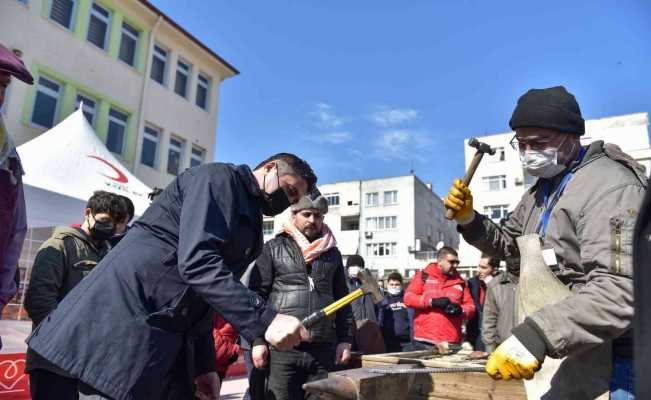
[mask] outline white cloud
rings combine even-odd
[[[333,109],[331,105],[323,103],[316,103],[316,110],[310,113],[310,114],[315,120],[316,125],[321,128],[325,129],[329,129],[336,128],[342,125],[344,121],[344,119],[336,114]]]
[[[321,133],[314,136],[313,139],[316,142],[322,144],[334,144],[332,145],[342,144],[348,142],[352,139],[352,134],[347,131],[334,131],[336,132]]]
[[[431,147],[433,142],[429,136],[421,132],[415,132],[402,129],[397,130],[384,131],[377,139],[374,144],[373,157],[385,160],[395,159],[404,160],[412,159],[421,161],[426,159],[431,152]]]
[[[370,119],[380,126],[392,126],[411,121],[419,117],[419,113],[417,110],[408,108],[388,108],[384,107],[372,113]]]

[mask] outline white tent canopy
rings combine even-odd
[[[148,194],[151,189],[128,171],[113,155],[99,139],[85,117],[81,107],[53,128],[17,148],[25,173],[23,177],[26,201],[28,224],[29,228],[63,225],[81,222],[86,203],[95,190],[104,190],[129,197],[134,204],[136,215],[141,215],[149,205]]]

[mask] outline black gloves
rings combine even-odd
[[[430,306],[433,308],[446,308],[449,304],[450,306],[451,302],[449,298],[445,297],[441,297],[439,298],[432,298],[430,301]]]
[[[462,307],[457,303],[451,303],[445,307],[444,312],[448,315],[453,316],[457,316],[462,314],[463,312]]]

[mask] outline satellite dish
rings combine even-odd
[[[436,245],[436,247],[435,247],[437,251],[441,249],[445,245],[443,241],[439,241]]]

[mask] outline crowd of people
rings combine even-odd
[[[149,208],[127,228],[135,213],[126,197],[98,190],[80,213],[80,224],[57,228],[37,253],[24,304],[34,324],[29,338],[27,367],[33,399],[217,399],[226,368],[243,349],[248,364],[251,398],[278,399],[304,399],[303,384],[351,364],[353,353],[401,352],[414,350],[453,351],[465,345],[489,357],[485,370],[494,379],[532,379],[549,358],[561,359],[545,398],[591,399],[610,392],[610,399],[633,398],[633,271],[644,268],[648,236],[645,221],[636,221],[648,184],[643,168],[617,147],[599,141],[581,145],[586,126],[575,98],[562,87],[528,90],[518,101],[509,125],[516,132],[511,144],[519,152],[523,168],[539,180],[525,193],[511,215],[499,224],[474,210],[471,189],[460,180],[455,180],[444,201],[465,240],[483,252],[476,277],[466,280],[456,271],[460,261],[454,248],[442,247],[435,260],[413,276],[407,286],[399,273],[389,274],[380,304],[366,294],[307,329],[300,321],[365,285],[359,278],[366,264],[360,255],[349,255],[344,262],[335,237],[323,220],[329,204],[316,188],[317,177],[307,162],[290,153],[277,153],[255,166],[210,163],[184,171],[166,189],[156,192]],[[14,295],[16,266],[27,225],[20,158],[0,118],[0,309]],[[567,289],[568,294],[519,320],[516,293],[521,266],[517,237],[538,234],[550,270]],[[0,45],[0,107],[12,76],[31,85],[33,78],[18,56]],[[291,216],[276,237],[263,244],[262,216],[276,216],[291,206]]]

